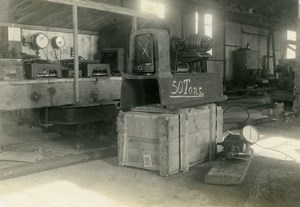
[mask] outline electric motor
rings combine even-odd
[[[189,35],[191,36],[186,37],[184,44],[185,51],[186,50],[196,50],[202,53],[205,53],[209,51],[213,46],[213,42],[212,38],[211,38],[207,36],[203,36],[195,34],[193,35]]]

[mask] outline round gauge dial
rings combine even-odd
[[[65,45],[65,39],[63,37],[59,36],[55,37],[52,39],[52,46],[55,48],[63,48]]]
[[[244,127],[241,131],[241,137],[247,142],[251,144],[255,144],[259,139],[260,136],[258,131],[254,126],[248,125]]]
[[[46,34],[42,33],[39,33],[33,36],[33,40],[32,42],[34,46],[38,49],[43,49],[47,47],[49,43],[49,40]]]

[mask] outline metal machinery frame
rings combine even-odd
[[[129,109],[136,106],[155,104],[160,104],[166,108],[173,109],[181,107],[189,107],[214,102],[224,101],[227,97],[223,95],[222,74],[218,73],[201,73],[189,70],[188,66],[181,68],[175,68],[172,74],[171,69],[175,62],[170,60],[171,56],[170,52],[170,38],[168,32],[164,30],[152,29],[150,28],[133,31],[130,38],[130,52],[128,72],[123,78],[121,96],[121,108],[125,109]],[[199,54],[200,49],[210,43],[203,41],[203,37],[193,36],[188,38],[183,42],[185,48],[192,49],[193,55],[190,51],[182,51],[181,58],[185,61],[194,57],[199,60],[206,59],[206,55]],[[141,55],[145,55],[149,60],[146,64],[136,59]],[[174,55],[179,57],[175,61],[176,63],[180,59],[180,54]],[[138,41],[144,37],[144,40]],[[206,51],[201,51],[205,53],[210,49]],[[195,41],[195,44],[190,43]]]

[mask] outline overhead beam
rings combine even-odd
[[[211,12],[214,13],[214,16],[230,21],[257,26],[262,27],[268,28],[272,26],[273,27],[280,28],[282,25],[283,20],[279,18],[275,17],[271,17],[265,16],[261,14],[243,12],[243,11],[236,7],[230,6],[231,5],[224,6],[222,1],[202,0],[188,0],[188,2],[192,5],[188,7],[185,6],[186,10],[191,10],[201,9],[205,8],[207,12]]]
[[[122,7],[108,4],[103,3],[99,2],[94,2],[87,0],[42,0],[48,2],[56,3],[84,8],[92,9],[114,13],[130,16],[133,16],[143,18],[159,18],[154,15],[145,13],[141,11],[136,10]]]
[[[73,33],[73,29],[61,28],[56,27],[40,26],[34,25],[20,24],[10,23],[0,22],[0,27],[15,27],[23,29],[33,30],[44,31],[58,32],[67,33]],[[80,34],[89,35],[99,36],[99,32],[88,31],[84,30],[78,30],[79,35]]]

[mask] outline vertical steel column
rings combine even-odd
[[[295,99],[293,103],[293,110],[298,116],[299,114],[300,102],[300,98],[299,94],[300,90],[300,0],[298,0],[298,9],[297,28],[297,34],[296,51],[295,68],[294,79],[294,83],[296,95]]]
[[[78,10],[76,5],[74,5],[72,6],[73,16],[73,38],[74,56],[74,83],[75,99],[75,103],[79,103],[80,102],[79,87],[79,67],[78,48]]]

